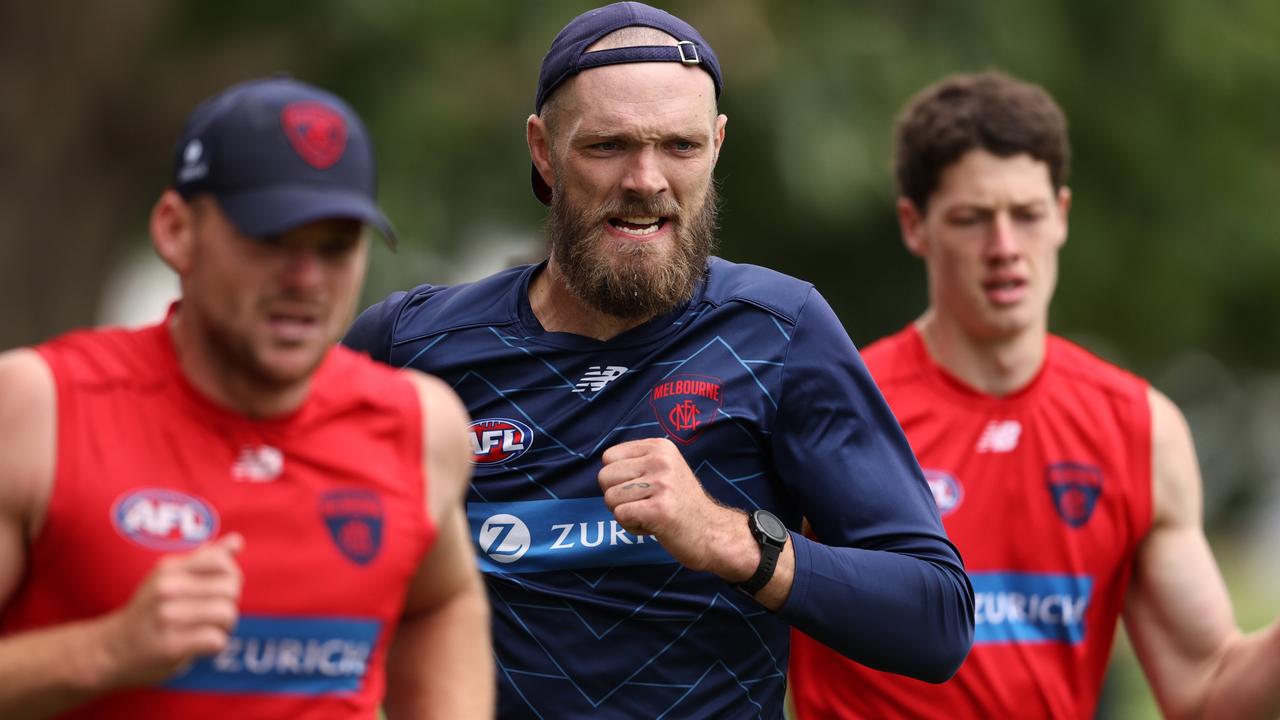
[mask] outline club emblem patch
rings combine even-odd
[[[651,392],[650,403],[660,424],[672,439],[683,444],[690,444],[716,416],[723,402],[722,383],[720,379],[701,375],[684,374],[670,377],[654,387]]]
[[[324,170],[334,165],[342,156],[345,150],[347,138],[347,128],[342,116],[328,105],[313,100],[289,104],[283,109],[281,117],[283,127],[292,146],[307,163],[318,169]]]
[[[924,468],[923,473],[930,489],[941,516],[947,516],[959,506],[963,499],[963,489],[955,477],[945,471]]]
[[[355,489],[325,491],[320,500],[320,512],[332,540],[343,555],[358,565],[366,565],[375,559],[380,550],[383,526],[383,513],[381,501],[378,495],[372,491]]]
[[[1073,462],[1060,462],[1049,465],[1046,469],[1046,483],[1056,510],[1061,519],[1073,528],[1079,528],[1088,522],[1095,508],[1103,488],[1103,477],[1101,469],[1092,465]]]

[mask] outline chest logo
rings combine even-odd
[[[655,386],[651,391],[650,402],[658,421],[670,437],[679,443],[686,444],[693,442],[706,426],[714,420],[723,402],[722,383],[720,379],[701,375],[683,374],[671,377]]]
[[[1022,430],[1020,422],[1016,420],[992,420],[985,427],[975,447],[976,453],[1005,453],[1013,451],[1017,448]]]
[[[598,393],[608,384],[620,377],[629,369],[623,366],[592,366],[577,383],[573,391],[575,393]]]
[[[530,427],[519,421],[502,418],[487,418],[474,421],[469,426],[473,454],[472,463],[484,466],[502,464],[517,458],[525,453],[531,447],[534,435]]]
[[[231,475],[234,480],[255,483],[272,481],[279,477],[283,470],[284,464],[284,455],[280,450],[274,447],[265,445],[257,446],[244,446],[231,468]]]
[[[219,523],[218,515],[211,504],[197,497],[168,489],[149,488],[129,492],[119,497],[114,504],[111,513],[113,524],[123,536],[144,547],[165,552],[179,552],[192,549],[215,537]]]
[[[519,518],[513,515],[504,513],[491,516],[484,521],[478,533],[478,541],[481,549],[490,559],[503,564],[510,564],[520,559],[531,548],[531,536],[527,525]]]
[[[945,471],[924,468],[923,473],[930,489],[941,516],[946,516],[953,512],[961,503],[963,499],[963,489],[955,477]]]
[[[1073,462],[1061,462],[1050,464],[1046,469],[1046,483],[1056,511],[1060,518],[1071,527],[1078,528],[1086,524],[1093,513],[1103,489],[1103,475],[1101,469],[1096,466]]]
[[[367,565],[379,554],[383,532],[383,511],[380,497],[373,491],[358,489],[342,489],[326,491],[320,498],[320,512],[331,538],[339,550],[349,560],[358,565]]]

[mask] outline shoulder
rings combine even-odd
[[[461,500],[471,476],[471,447],[467,440],[468,414],[460,399],[448,385],[439,379],[412,369],[404,369],[396,372],[408,380],[416,391],[423,419],[423,447],[424,465],[428,477],[429,509],[435,520],[439,521],[442,511]]]
[[[1048,339],[1049,352],[1054,358],[1054,365],[1057,374],[1076,381],[1094,386],[1103,391],[1145,401],[1148,384],[1143,378],[1099,357],[1088,350],[1062,337],[1050,335]]]
[[[1150,408],[1151,426],[1151,442],[1154,520],[1157,525],[1178,524],[1198,521],[1201,510],[1201,480],[1191,432],[1183,414],[1174,402],[1154,387],[1148,387],[1145,395]]]
[[[718,306],[734,302],[747,303],[767,312],[790,324],[795,324],[812,295],[817,295],[812,284],[770,269],[755,265],[734,263],[714,256],[708,263],[708,277],[704,300]]]
[[[36,507],[52,485],[56,447],[56,393],[54,379],[48,365],[39,353],[31,348],[0,353],[0,511],[8,513],[17,509],[26,517],[32,517]]]
[[[919,340],[912,325],[908,325],[896,333],[881,338],[860,349],[864,361],[878,383],[884,383],[905,376],[916,376],[919,365],[924,358],[918,349]]]
[[[516,293],[526,286],[527,276],[533,272],[535,266],[520,266],[503,271],[474,282],[448,286],[424,284],[408,291],[396,292],[362,312],[342,341],[349,347],[367,352],[383,361],[395,344],[469,327],[500,325],[518,321]]]

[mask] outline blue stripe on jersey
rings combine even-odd
[[[603,567],[671,563],[676,561],[650,536],[629,534],[617,522],[600,497],[593,498],[512,502],[467,503],[467,513],[472,535],[477,544],[479,563],[485,573],[522,573]]]
[[[164,684],[166,689],[207,692],[317,695],[357,691],[363,680],[381,628],[381,621],[353,618],[258,616],[240,616],[228,646],[217,655],[199,660],[185,672]]]
[[[1084,617],[1091,597],[1093,579],[1089,576],[1008,572],[970,573],[975,595],[975,643],[1048,642],[1080,643],[1085,637]]]

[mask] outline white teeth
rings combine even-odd
[[[621,219],[622,221],[630,224],[641,225],[649,225],[658,223],[660,219],[659,217],[626,217]]]
[[[626,227],[615,226],[615,229],[634,236],[646,236],[654,233],[658,231],[659,227],[657,224],[653,224],[641,229],[630,228]]]

